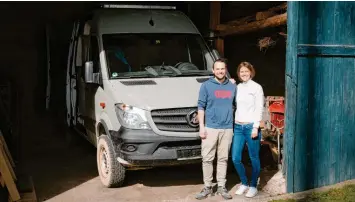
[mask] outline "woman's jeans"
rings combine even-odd
[[[251,135],[253,127],[253,124],[244,124],[244,125],[236,123],[234,127],[234,133],[232,145],[232,160],[235,167],[242,183],[244,185],[248,186],[248,180],[246,176],[244,165],[241,161],[242,159],[242,155],[245,143],[247,143],[249,155],[252,163],[252,177],[250,187],[257,187],[257,183],[260,172],[260,161],[259,156],[260,146],[261,134],[260,129],[256,138],[252,139]]]

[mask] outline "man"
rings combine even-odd
[[[216,176],[218,185],[217,194],[222,196],[225,199],[231,199],[232,197],[225,188],[227,167],[229,152],[231,145],[233,134],[233,104],[235,103],[236,85],[226,78],[226,65],[225,60],[219,59],[214,63],[213,68],[214,77],[212,77],[201,85],[198,100],[198,114],[200,131],[199,134],[202,140],[201,147],[204,187],[202,191],[196,195],[196,199],[203,199],[213,194],[212,188],[213,170],[213,161],[217,150],[217,169]]]

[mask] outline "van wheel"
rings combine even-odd
[[[97,165],[100,178],[103,185],[109,188],[122,186],[123,183],[125,178],[125,168],[115,159],[115,155],[113,146],[107,135],[101,135],[99,138],[97,148]]]

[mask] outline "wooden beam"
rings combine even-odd
[[[259,12],[255,15],[248,16],[235,20],[230,21],[223,24],[230,25],[240,25],[249,23],[256,20],[262,20],[264,19],[260,16],[267,16],[269,17],[273,16],[272,13],[275,15],[277,15],[277,12],[283,11],[287,9],[287,2],[275,7],[273,7],[265,11],[261,12]]]
[[[236,20],[230,21],[224,24],[229,25],[239,25],[246,24],[250,22],[255,20],[255,15],[251,15],[253,16],[247,16]]]
[[[259,21],[255,21],[247,24],[238,26],[218,25],[217,28],[220,32],[219,36],[225,36],[239,34],[244,34],[250,32],[256,31],[262,29],[273,27],[275,27],[283,25],[287,23],[287,12],[283,14],[279,15],[268,18],[264,20]]]
[[[212,30],[216,30],[218,25],[220,24],[220,19],[221,5],[220,1],[212,1],[214,2],[210,2],[210,29]],[[224,57],[224,40],[220,38],[217,38],[215,42],[215,46],[218,52],[220,53],[221,57]]]
[[[273,16],[278,15],[274,12],[272,11],[265,11],[261,12],[257,12],[255,17],[256,21],[258,21],[266,19]]]

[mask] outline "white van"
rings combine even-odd
[[[215,51],[210,51],[200,33],[188,17],[170,7],[121,6],[114,8],[106,8],[95,12],[90,18],[75,23],[69,50],[67,77],[67,123],[69,127],[73,128],[97,147],[97,166],[102,183],[107,187],[121,186],[124,181],[126,169],[145,169],[153,167],[201,162],[200,139],[198,134],[197,103],[200,85],[212,75],[212,66],[219,54]]]

